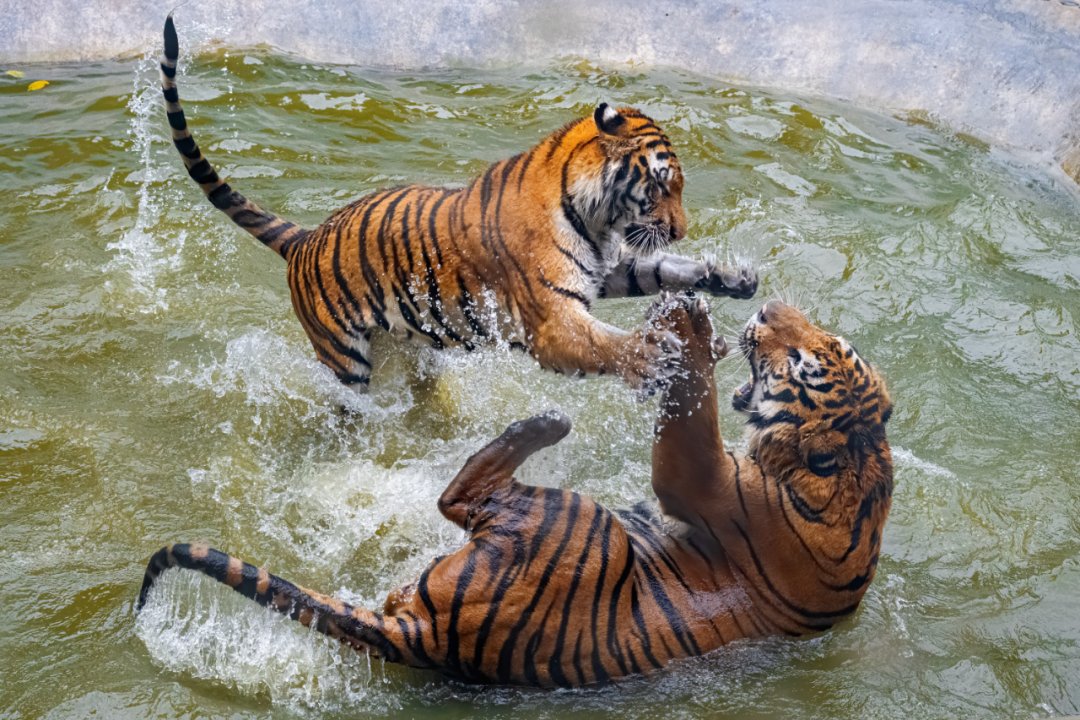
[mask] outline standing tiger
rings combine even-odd
[[[748,298],[757,290],[757,276],[751,269],[719,266],[654,251],[685,236],[686,220],[681,201],[683,174],[667,136],[652,120],[634,109],[599,106],[592,117],[571,122],[525,153],[495,164],[464,188],[438,188],[414,185],[377,191],[337,211],[320,227],[309,231],[259,208],[222,181],[201,153],[186,125],[175,81],[179,45],[171,14],[165,23],[162,81],[171,133],[188,171],[216,207],[286,260],[293,307],[318,356],[346,385],[362,391],[369,385],[372,366],[370,332],[376,327],[436,346],[474,346],[488,338],[499,337],[531,353],[544,368],[565,373],[616,374],[639,390],[668,373],[677,348],[663,337],[640,330],[631,334],[596,320],[588,311],[597,298],[635,296],[695,288],[717,295]]]
[[[652,452],[652,485],[662,512],[679,522],[663,522],[653,506],[644,501],[627,510],[611,512],[578,493],[519,484],[511,475],[528,456],[568,435],[570,420],[554,412],[519,422],[469,459],[438,500],[441,514],[469,532],[469,543],[455,554],[434,560],[417,581],[392,592],[380,614],[303,588],[203,545],[172,545],[151,558],[137,603],[141,609],[158,576],[169,567],[200,570],[261,604],[354,647],[393,662],[437,670],[464,681],[539,686],[576,686],[661,668],[674,658],[701,655],[736,639],[777,634],[798,635],[823,630],[852,615],[874,576],[892,489],[892,462],[884,428],[892,408],[880,376],[842,339],[812,326],[798,310],[772,300],[749,320],[739,343],[752,368],[752,380],[736,392],[732,404],[749,415],[747,456],[726,451],[719,433],[714,365],[728,350],[722,337],[715,339],[703,300],[661,300],[651,314],[655,328],[673,333],[684,343],[676,374],[662,396]]]

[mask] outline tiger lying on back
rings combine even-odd
[[[657,125],[637,110],[599,106],[592,117],[569,123],[528,152],[494,164],[466,188],[400,187],[375,192],[336,212],[320,227],[310,232],[258,207],[223,182],[203,157],[186,126],[175,82],[178,42],[171,15],[165,25],[165,52],[161,65],[164,95],[174,142],[190,174],[218,209],[286,260],[293,307],[318,356],[346,384],[361,391],[369,385],[372,362],[369,339],[375,326],[440,347],[463,345],[469,349],[489,337],[500,337],[529,352],[547,369],[568,373],[618,375],[639,390],[667,373],[677,348],[657,334],[629,333],[595,320],[588,311],[596,298],[635,296],[694,288],[718,295],[748,298],[757,290],[757,274],[746,268],[723,268],[653,251],[685,236],[686,221],[681,202],[683,175],[667,137]]]
[[[653,321],[685,342],[678,371],[662,398],[653,447],[652,485],[664,513],[682,522],[673,530],[646,501],[614,514],[578,493],[518,484],[511,475],[529,455],[562,439],[570,430],[569,420],[554,412],[517,423],[471,458],[438,500],[443,515],[471,533],[469,543],[455,554],[434,560],[416,582],[392,592],[380,614],[305,589],[203,545],[174,545],[157,552],[149,563],[138,601],[140,609],[159,575],[169,567],[191,568],[215,578],[255,601],[356,648],[394,662],[437,670],[465,681],[544,686],[581,685],[660,668],[674,658],[701,655],[735,639],[776,634],[798,635],[828,628],[853,614],[873,577],[892,491],[892,462],[884,428],[892,409],[883,382],[844,340],[815,328],[794,308],[771,301],[749,321],[740,343],[753,368],[753,380],[737,392],[733,404],[748,413],[749,456],[726,452],[719,434],[714,364],[727,350],[722,338],[715,339],[702,300],[660,304]]]

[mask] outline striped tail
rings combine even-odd
[[[263,568],[259,568],[204,545],[196,544],[177,544],[160,549],[149,561],[136,606],[137,612],[143,608],[151,589],[160,575],[169,568],[183,568],[198,571],[226,585],[259,604],[353,647],[393,662],[404,661],[397,624],[385,624],[381,615],[308,590],[269,573]]]
[[[175,78],[179,48],[179,44],[171,12],[164,25],[164,54],[161,62],[162,86],[169,121],[175,146],[180,153],[189,175],[196,181],[214,206],[228,215],[235,223],[286,259],[296,243],[308,235],[309,231],[264,210],[235,191],[220,178],[201,152],[187,127],[185,116],[180,104]]]

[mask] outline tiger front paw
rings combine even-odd
[[[682,351],[680,359],[683,363],[695,367],[711,369],[717,361],[727,355],[728,347],[725,338],[721,335],[714,335],[707,302],[687,294],[677,295],[662,293],[650,309],[648,314],[650,325],[660,331],[669,333],[677,337],[681,344]]]
[[[711,260],[706,262],[706,276],[695,284],[695,289],[701,290],[715,296],[724,296],[736,299],[747,299],[753,297],[758,288],[758,276],[756,270],[748,266],[742,265],[723,265]]]
[[[644,400],[666,387],[672,377],[678,370],[678,363],[682,353],[682,342],[678,336],[668,331],[650,327],[633,333],[628,343],[627,351],[619,365],[619,373],[628,384],[637,391],[639,399]]]

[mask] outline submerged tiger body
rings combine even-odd
[[[470,533],[466,547],[432,562],[416,582],[392,592],[381,614],[308,590],[205,546],[175,545],[160,550],[150,561],[138,601],[141,608],[160,573],[175,566],[204,572],[261,604],[365,652],[414,667],[434,669],[464,681],[542,686],[576,686],[659,669],[674,659],[704,654],[736,639],[777,634],[798,635],[825,629],[853,614],[876,570],[881,533],[890,505],[893,465],[883,429],[891,408],[882,380],[844,341],[811,325],[795,309],[769,302],[749,323],[740,344],[754,369],[754,380],[735,394],[735,405],[749,413],[750,456],[727,452],[719,433],[714,365],[727,351],[722,338],[715,338],[702,300],[665,300],[652,311],[652,325],[677,336],[683,345],[677,372],[662,397],[653,448],[652,485],[666,520],[649,501],[616,513],[577,493],[520,484],[511,475],[529,455],[560,440],[571,430],[568,419],[554,412],[517,423],[471,458],[439,499],[440,512]]]
[[[564,373],[617,374],[639,389],[664,374],[674,349],[660,337],[640,331],[629,333],[596,320],[589,312],[594,300],[694,288],[717,295],[751,297],[757,288],[756,274],[748,268],[720,266],[653,251],[685,236],[686,221],[681,202],[683,174],[667,136],[652,120],[635,110],[599,106],[592,117],[570,123],[527,152],[495,164],[464,188],[439,188],[414,185],[377,191],[336,212],[319,228],[308,231],[258,207],[221,180],[200,151],[187,128],[175,81],[178,43],[171,16],[165,25],[165,52],[161,65],[164,94],[173,138],[189,172],[215,206],[286,260],[293,307],[319,358],[346,384],[362,390],[369,384],[372,365],[370,334],[376,327],[438,347],[473,346],[495,337],[527,350],[546,368]]]

